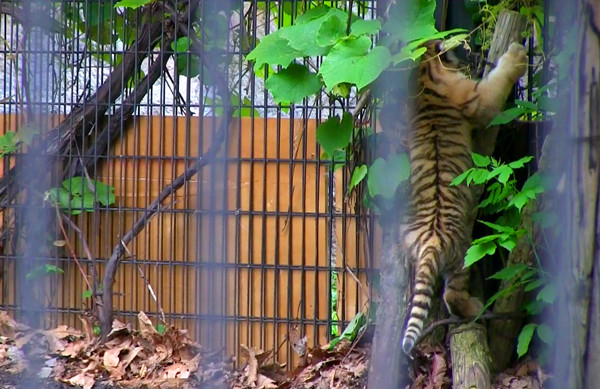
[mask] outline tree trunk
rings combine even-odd
[[[554,178],[556,194],[550,205],[558,214],[559,225],[562,229],[559,241],[551,259],[560,266],[557,275],[557,298],[554,331],[556,338],[554,366],[554,388],[579,388],[590,389],[600,387],[600,326],[598,297],[600,293],[600,251],[597,234],[600,221],[599,210],[600,138],[600,93],[598,83],[598,76],[600,72],[600,5],[598,1],[579,0],[564,7],[563,2],[555,2],[559,36],[562,40],[561,51],[558,55],[559,71],[559,97],[561,104],[555,126],[559,140],[554,150],[557,169]]]
[[[490,375],[490,354],[487,344],[485,326],[473,323],[468,323],[457,327],[450,330],[451,335],[450,340],[450,348],[452,356],[452,363],[453,389],[487,389],[491,388]]]
[[[450,335],[451,355],[453,366],[452,372],[454,388],[489,388],[491,384],[490,369],[489,365],[491,360],[485,327],[479,326],[461,326],[459,332],[452,331]],[[521,34],[526,27],[524,18],[518,12],[510,11],[503,11],[499,15],[487,61],[494,64],[504,52],[506,52],[511,43],[520,40]],[[498,132],[498,126],[478,131],[474,138],[474,148],[476,152],[488,155],[492,153],[494,149]],[[474,187],[475,198],[479,198],[482,192],[482,187]],[[485,69],[484,76],[491,71],[489,67]],[[475,223],[472,219],[471,226]]]
[[[388,226],[384,228],[385,233],[383,239],[384,244],[382,257],[379,306],[377,310],[376,325],[372,348],[368,381],[368,388],[394,388],[405,387],[406,383],[401,384],[402,377],[406,377],[407,368],[406,360],[400,346],[404,327],[404,318],[408,301],[406,292],[409,288],[408,271],[404,256],[398,248],[398,232],[397,223],[390,222]]]
[[[489,322],[488,329],[488,333],[490,352],[492,359],[492,371],[498,372],[504,370],[510,362],[515,349],[515,341],[522,327],[523,321],[522,317],[508,320],[494,320]],[[524,287],[520,286],[500,297],[494,302],[493,313],[512,313],[521,310],[523,305]],[[524,234],[519,240],[516,247],[510,252],[506,266],[521,264],[532,265],[532,249],[529,236]],[[523,210],[521,214],[522,221],[520,227],[532,231],[531,226],[531,216],[533,206],[528,205]],[[509,288],[514,284],[515,280],[502,281],[500,285],[500,290]]]

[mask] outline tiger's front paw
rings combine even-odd
[[[499,60],[498,67],[509,74],[511,79],[516,80],[524,75],[527,69],[528,61],[527,50],[523,45],[516,43],[512,43],[505,54]]]

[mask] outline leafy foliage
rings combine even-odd
[[[350,322],[341,335],[335,338],[330,342],[329,349],[333,350],[334,348],[341,340],[346,339],[350,341],[354,341],[359,333],[364,329],[367,324],[367,317],[360,311]]]
[[[114,203],[116,199],[114,192],[115,188],[99,181],[88,179],[84,177],[75,177],[63,181],[62,186],[49,189],[45,194],[45,199],[63,211],[71,215],[77,215],[83,212],[93,212],[96,202],[104,206],[108,206]]]

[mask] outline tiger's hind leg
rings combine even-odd
[[[453,272],[448,272],[445,276],[445,288],[443,297],[446,305],[449,311],[452,315],[463,317],[473,317],[478,315],[482,309],[483,305],[479,299],[470,295],[468,291],[469,283],[469,268],[465,269],[458,269]]]

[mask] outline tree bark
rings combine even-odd
[[[452,367],[453,389],[469,389],[473,388],[482,389],[487,389],[491,388],[490,372],[490,352],[487,345],[486,333],[484,325],[469,323],[451,329],[450,334],[450,348],[452,356]]]
[[[407,262],[403,254],[398,248],[398,232],[397,223],[390,222],[385,229],[382,259],[379,302],[377,312],[375,331],[372,348],[368,380],[368,388],[394,388],[405,387],[401,382],[403,375],[406,376],[406,359],[402,353],[400,343],[403,335],[405,311],[408,304],[408,297],[405,291],[409,290]]]
[[[492,320],[488,325],[488,333],[490,352],[492,359],[492,371],[501,371],[505,369],[510,362],[515,349],[515,342],[522,326],[523,322],[522,317],[508,320]],[[521,286],[498,298],[494,304],[493,313],[510,313],[519,311],[522,307],[525,287]],[[532,249],[529,235],[523,235],[519,240],[516,247],[510,252],[506,266],[509,266],[521,263],[528,265],[532,265]],[[531,232],[531,218],[532,206],[528,205],[523,210],[521,215],[522,221],[519,228],[524,228]],[[501,281],[500,290],[510,288],[515,280]]]
[[[600,251],[598,238],[599,206],[600,144],[600,93],[598,85],[598,76],[600,72],[600,5],[598,1],[579,0],[564,8],[561,1],[555,4],[557,17],[558,36],[562,40],[559,55],[559,98],[561,102],[557,116],[555,129],[559,140],[553,150],[557,169],[554,174],[555,194],[550,205],[557,211],[560,230],[557,246],[552,251],[552,262],[558,264],[556,310],[553,314],[555,339],[554,373],[554,388],[598,388],[600,375],[600,341],[598,337],[600,326],[598,310]]]
[[[469,388],[476,384],[475,388],[487,388],[491,386],[490,365],[491,360],[485,327],[481,326],[461,326],[459,332],[454,331],[450,333],[451,354],[453,369],[452,373],[453,377],[454,388]],[[522,32],[526,26],[524,18],[517,12],[507,10],[500,13],[494,33],[487,61],[494,64],[513,42],[520,41]],[[498,127],[484,129],[477,132],[474,137],[474,151],[486,155],[491,154],[494,149],[498,132]],[[480,198],[483,188],[477,186],[473,190],[475,198]],[[491,67],[485,67],[484,78],[489,72]],[[475,221],[471,220],[471,229]]]

